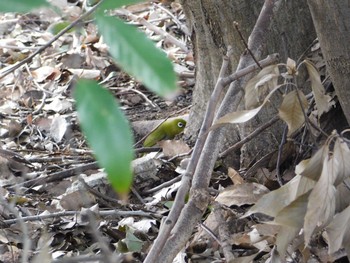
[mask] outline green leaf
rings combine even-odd
[[[117,0],[119,1],[113,0],[106,0],[101,4],[100,9],[103,10],[108,9],[112,9],[117,8],[122,6],[127,5],[135,4],[140,2],[144,2],[144,0]]]
[[[128,250],[132,252],[141,252],[142,248],[144,242],[138,238],[129,230],[126,233],[126,238],[123,240],[127,246]]]
[[[44,6],[49,6],[48,2],[45,0],[11,0],[10,2],[8,1],[0,1],[0,12],[27,12],[33,9],[38,8]]]
[[[160,50],[142,33],[132,26],[126,24],[120,20],[115,18],[103,16],[102,14],[98,14],[96,17],[98,27],[105,41],[109,46],[110,50],[109,51],[119,64],[123,67],[125,71],[132,75],[145,84],[147,88],[161,96],[172,96],[177,89],[176,82],[176,77],[170,60],[166,57],[165,53]]]
[[[76,101],[79,120],[83,131],[91,148],[94,152],[99,165],[104,168],[108,175],[108,179],[115,190],[119,193],[123,195],[127,194],[132,182],[132,177],[131,162],[133,158],[133,148],[132,150],[133,141],[130,128],[126,119],[121,111],[117,102],[113,96],[105,89],[98,85],[95,81],[87,80],[79,80],[74,94]]]

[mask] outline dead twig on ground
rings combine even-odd
[[[143,18],[137,16],[133,14],[129,11],[125,9],[121,9],[117,11],[132,20],[138,22],[143,25],[148,29],[156,33],[161,36],[168,41],[181,49],[183,52],[188,53],[189,51],[185,44],[180,41],[168,33],[156,26],[150,23]]]
[[[37,215],[11,219],[3,220],[2,223],[6,225],[11,225],[19,222],[22,220],[23,222],[36,221],[40,221],[48,219],[52,219],[57,218],[69,216],[78,216],[82,213],[79,211],[62,211],[60,212],[59,212],[48,214]],[[100,211],[99,210],[98,215],[102,217],[131,217],[135,216],[151,218],[156,217],[156,218],[161,217],[161,215],[154,213],[142,211],[138,210],[139,211],[130,211],[108,210],[103,210],[105,211]]]

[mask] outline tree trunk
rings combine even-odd
[[[350,4],[348,0],[329,1],[327,0],[308,0],[308,2],[320,44],[321,50],[326,62],[327,69],[331,77],[335,90],[344,113],[349,124],[350,122],[350,88],[349,90],[350,77]]]
[[[219,1],[203,0],[183,0],[182,4],[187,17],[192,36],[192,40],[196,65],[196,83],[193,98],[193,102],[186,134],[195,139],[202,122],[207,103],[217,79],[222,61],[222,56],[230,44],[233,48],[230,68],[231,72],[236,69],[239,58],[245,49],[239,34],[234,26],[234,20],[239,23],[240,30],[246,41],[252,29],[259,14],[263,1],[247,0],[223,0]],[[310,13],[307,4],[304,0],[295,0],[291,1],[281,1],[280,10],[270,29],[267,45],[262,57],[270,53],[280,53],[281,62],[285,62],[288,56],[296,60],[315,39],[315,34]],[[280,140],[282,129],[275,126],[275,130],[262,133],[257,139],[245,145],[241,156],[242,166],[246,166],[254,158],[260,158],[276,147]],[[268,121],[277,111],[271,107],[259,114],[259,118],[244,125],[239,129],[229,129],[220,147],[225,148],[248,134],[258,126]]]
[[[210,93],[218,76],[221,63],[225,64],[227,60],[222,61],[222,53],[230,44],[235,50],[230,58],[231,62],[230,69],[242,70],[254,63],[252,57],[244,51],[244,47],[239,48],[241,40],[232,36],[238,33],[233,29],[233,21],[237,20],[240,24],[241,30],[245,37],[250,30],[247,24],[255,23],[254,29],[248,42],[249,47],[257,59],[261,59],[263,55],[271,50],[276,51],[271,43],[266,45],[269,40],[281,46],[282,41],[279,32],[285,32],[285,39],[297,40],[298,44],[287,41],[284,42],[285,54],[301,54],[304,50],[297,52],[295,46],[301,47],[301,34],[295,33],[295,36],[288,35],[282,26],[288,24],[284,19],[289,16],[280,14],[280,7],[285,12],[297,2],[302,6],[306,6],[303,0],[288,1],[280,0],[265,0],[258,20],[257,15],[249,16],[243,13],[243,9],[250,14],[254,14],[252,7],[256,7],[256,1],[238,0],[234,1],[224,0],[220,1],[188,0],[183,2],[184,7],[191,25],[192,37],[194,48],[194,53],[197,65],[197,80],[196,93],[201,95],[194,98],[194,110],[205,107],[198,102],[199,99],[206,105]],[[208,188],[212,172],[219,153],[219,146],[225,135],[232,133],[231,127],[222,127],[207,133],[213,117],[221,117],[230,112],[237,110],[239,102],[243,96],[243,88],[252,74],[251,73],[231,83],[215,115],[213,109],[207,112],[201,132],[193,151],[190,162],[182,178],[181,186],[176,196],[174,204],[167,218],[162,225],[161,230],[145,262],[171,262],[190,237],[194,228],[206,209],[211,198],[208,192]],[[295,19],[294,28],[305,28],[306,22],[302,26],[295,22],[303,20],[305,15],[295,12],[303,18]],[[201,109],[196,117],[193,113],[189,124],[204,115]],[[304,41],[305,49],[314,40],[309,35],[310,41]],[[190,198],[185,205],[185,198],[190,187]],[[210,110],[215,100],[210,100]],[[241,53],[238,65],[236,57]],[[273,20],[276,15],[281,19]],[[238,20],[233,18],[241,18],[244,22]],[[203,97],[207,94],[207,99]]]

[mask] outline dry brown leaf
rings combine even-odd
[[[47,111],[60,112],[64,112],[68,110],[73,107],[72,103],[66,99],[62,98],[61,99],[58,95],[57,97],[53,98],[51,102],[44,105],[43,109]],[[40,105],[37,106],[40,107]]]
[[[306,97],[303,93],[303,92],[294,90],[290,92],[284,97],[284,98],[282,103],[279,109],[279,114],[280,118],[286,122],[288,126],[288,137],[292,134],[304,124],[305,120],[305,119],[303,111],[304,109],[304,112],[308,104]],[[298,98],[298,94],[301,101],[301,106]]]
[[[236,206],[248,205],[256,203],[261,196],[269,191],[266,187],[260,184],[254,183],[244,183],[242,184],[230,186],[225,189],[216,197],[216,201],[227,206],[237,205]]]
[[[181,154],[188,153],[190,150],[190,148],[184,141],[180,140],[166,140],[158,142],[158,144],[163,150],[163,154],[168,157],[172,157]]]
[[[259,233],[261,236],[270,237],[275,237],[275,236],[279,231],[280,227],[279,225],[267,224],[261,223],[263,224],[257,224],[253,226],[252,227],[256,229]]]
[[[57,143],[59,143],[63,138],[66,132],[68,127],[68,123],[65,118],[58,114],[56,114],[53,118],[51,123],[50,130],[50,135],[54,140]]]
[[[71,72],[75,75],[76,75],[80,78],[89,79],[99,79],[101,75],[101,71],[100,70],[88,69],[77,69],[69,68],[71,69],[67,69]]]
[[[329,222],[329,220],[333,217],[335,213],[336,199],[336,189],[334,185],[335,180],[336,176],[334,169],[334,158],[325,158],[323,163],[323,167],[321,175],[318,181],[310,194],[304,223],[305,239],[305,243],[308,244],[314,231],[316,227],[321,226]]]
[[[333,169],[334,169],[336,174],[336,178],[334,184],[336,186],[343,182],[346,179],[350,176],[350,151],[346,143],[342,140],[338,138],[337,138],[335,142],[333,153],[333,165],[334,165]]]
[[[267,94],[273,89],[277,86],[277,82],[279,74],[279,70],[277,65],[271,65],[263,69],[254,77],[248,82],[245,88],[245,109],[252,109],[256,107],[261,104]]]
[[[310,159],[303,160],[297,165],[295,169],[295,173],[306,177],[315,181],[317,181],[319,178],[321,174],[322,170],[322,165],[324,160],[327,155],[328,157],[329,150],[327,145],[323,145]]]
[[[287,58],[287,61],[286,66],[288,75],[290,75],[292,77],[296,75],[297,75],[298,72],[297,69],[295,60],[291,59],[292,58]]]
[[[284,258],[287,248],[291,241],[297,236],[301,229],[292,227],[285,226],[281,226],[281,227],[277,235],[276,242],[277,250],[282,258]]]
[[[328,237],[328,246],[329,244],[328,253],[330,254],[334,253],[340,249],[341,248],[345,248],[346,251],[348,256],[350,255],[350,206],[344,210],[340,213],[335,215],[335,216],[331,222],[326,228],[326,232]]]
[[[269,250],[269,245],[265,237],[261,236],[261,234],[256,230],[258,229],[253,228],[248,234],[248,235],[250,239],[250,243],[261,251],[264,250]]]
[[[267,96],[262,104],[258,107],[254,109],[238,111],[227,114],[220,118],[216,120],[214,124],[210,129],[211,130],[221,126],[222,124],[226,124],[230,123],[233,124],[242,123],[246,122],[256,116],[257,114],[262,108],[269,100],[270,98],[274,93],[274,92],[280,88],[280,86],[278,86],[270,92]]]
[[[350,184],[350,178],[348,178],[342,183],[337,186],[336,197],[336,213],[338,213],[344,210],[350,203],[350,188],[348,187]]]
[[[280,211],[277,215],[274,220],[274,222],[278,224],[301,229],[303,225],[304,221],[304,217],[307,209],[308,199],[310,192],[307,192],[299,197],[287,206]]]
[[[311,81],[311,85],[313,92],[317,108],[318,116],[319,118],[324,113],[329,111],[329,110],[335,102],[331,102],[332,98],[331,96],[325,93],[325,90],[321,82],[320,76],[317,70],[311,62],[307,60],[302,61],[305,63]]]
[[[82,208],[83,207],[89,207],[97,202],[96,200],[96,196],[95,196],[91,193],[85,190],[78,190],[73,192],[67,193],[58,198],[60,198],[60,199],[59,203],[61,207],[67,210],[78,210]]]
[[[52,80],[57,79],[60,75],[61,74],[60,70],[57,69],[53,67],[48,66],[44,66],[32,71],[32,75],[37,82],[42,82],[45,80]]]
[[[231,180],[232,181],[234,185],[236,185],[244,183],[244,180],[236,170],[230,167],[228,169],[228,175]]]
[[[304,194],[310,190],[315,184],[315,182],[305,177],[297,175],[289,182],[278,189],[266,194],[261,198],[258,201],[244,216],[248,216],[254,213],[262,213],[273,217],[277,216],[280,211],[284,208],[290,204],[300,196]]]

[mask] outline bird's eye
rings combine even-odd
[[[184,126],[185,125],[181,122],[178,122],[177,124],[179,128],[183,128]]]

